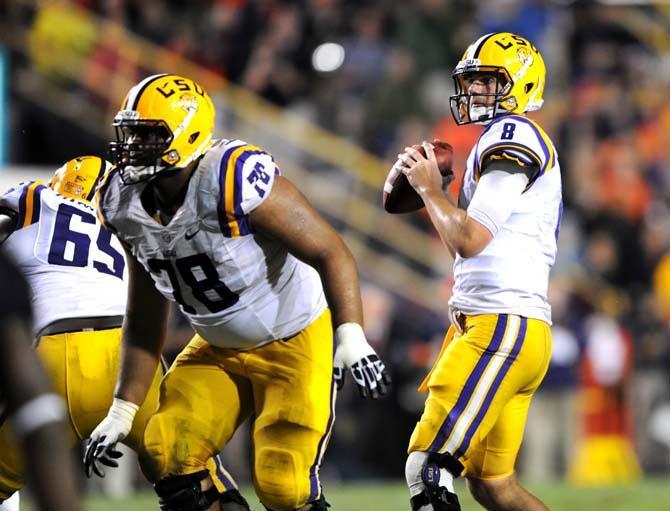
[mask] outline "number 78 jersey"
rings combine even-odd
[[[124,315],[125,311],[126,295],[125,262],[122,248],[118,240],[102,227],[95,214],[95,209],[89,204],[62,196],[40,182],[29,182],[18,185],[0,198],[0,210],[10,210],[16,215],[17,221],[16,229],[3,245],[18,263],[31,284],[35,333],[54,321],[70,318]]]
[[[259,148],[238,140],[220,140],[208,150],[191,176],[183,203],[168,224],[164,225],[151,215],[151,196],[145,193],[147,182],[124,186],[116,170],[112,170],[105,178],[98,192],[99,212],[106,226],[114,231],[151,276],[158,291],[168,299],[177,302],[197,333],[210,343],[221,347],[248,349],[276,340],[290,337],[304,329],[321,314],[326,305],[319,275],[315,270],[292,256],[282,244],[254,230],[248,215],[269,196],[278,170],[271,155]]]

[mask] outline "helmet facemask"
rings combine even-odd
[[[492,119],[508,113],[517,106],[515,98],[509,95],[514,83],[505,68],[494,66],[474,66],[455,70],[453,74],[456,93],[450,97],[450,106],[453,117],[458,125],[471,123],[488,124]],[[487,87],[495,92],[470,92],[475,81],[482,78],[495,81],[492,85]]]
[[[112,163],[119,169],[120,177],[124,184],[132,184],[142,182],[171,167],[163,158],[170,157],[168,149],[173,139],[173,134],[166,122],[159,119],[131,119],[118,114],[113,123],[116,133],[116,142],[110,143],[110,155]]]

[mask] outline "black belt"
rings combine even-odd
[[[36,337],[38,339],[44,336],[86,331],[92,331],[112,329],[121,327],[123,320],[123,315],[117,316],[88,317],[82,318],[68,318],[52,322],[39,331]]]

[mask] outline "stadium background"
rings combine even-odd
[[[437,137],[455,145],[458,174],[480,127],[455,127],[448,110],[450,72],[464,48],[481,34],[493,31],[513,31],[531,39],[543,54],[548,69],[544,109],[533,116],[556,142],[563,172],[565,209],[550,289],[554,320],[554,355],[548,376],[533,403],[518,468],[522,480],[552,496],[551,509],[670,509],[670,409],[670,98],[670,7],[659,5],[634,6],[621,2],[502,0],[459,1],[231,0],[95,0],[0,3],[0,189],[29,178],[46,179],[63,161],[84,153],[103,154],[112,135],[111,120],[129,86],[146,75],[166,71],[184,74],[202,83],[218,104],[217,135],[246,139],[273,152],[283,170],[347,239],[362,272],[367,336],[392,368],[395,385],[392,395],[382,402],[362,407],[349,386],[339,397],[335,432],[322,471],[335,493],[336,509],[407,509],[401,484],[407,440],[425,399],[415,389],[435,357],[447,325],[446,306],[452,282],[450,258],[423,214],[395,217],[381,211],[382,180],[397,152],[408,144]],[[145,492],[124,502],[127,510],[155,502],[131,463],[126,474],[104,484],[87,483],[88,494],[120,497],[136,490]],[[242,485],[249,486],[248,445],[243,433],[225,453],[226,462]],[[189,339],[189,328],[175,312],[168,342],[173,354]],[[378,486],[371,481],[388,480],[391,486]]]

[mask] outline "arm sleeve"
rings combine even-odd
[[[505,170],[498,170],[490,169],[480,179],[467,211],[469,216],[484,226],[495,236],[503,225],[508,219],[519,200],[529,181],[528,177],[523,173],[510,173]]]

